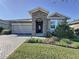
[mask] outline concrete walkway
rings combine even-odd
[[[6,59],[6,57],[10,55],[13,51],[23,43],[28,37],[19,37],[15,35],[1,35],[0,38],[0,59]]]

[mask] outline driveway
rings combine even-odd
[[[18,47],[28,38],[26,37],[20,37],[22,36],[19,37],[15,35],[1,35],[0,38],[0,59],[6,59],[7,55],[8,56]]]

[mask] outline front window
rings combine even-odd
[[[55,29],[57,25],[57,20],[52,20],[51,19],[50,24],[51,29]]]

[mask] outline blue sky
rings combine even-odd
[[[0,19],[6,20],[7,19],[11,20],[12,18],[12,20],[15,19],[23,19],[21,18],[26,19],[31,18],[31,17],[28,12],[32,9],[38,7],[42,7],[46,9],[51,13],[56,12],[58,12],[67,16],[71,17],[71,19],[78,19],[79,17],[79,1],[77,0],[0,0]]]

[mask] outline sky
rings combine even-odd
[[[29,11],[35,8],[40,7],[44,8],[49,11],[49,15],[50,14],[54,12],[58,12],[71,18],[71,20],[78,19],[79,19],[79,0],[0,0],[0,19],[6,20],[21,19],[26,19],[31,18],[31,14],[30,16]]]

